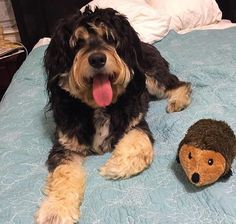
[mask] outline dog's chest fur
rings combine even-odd
[[[110,135],[110,115],[105,112],[105,109],[97,109],[94,111],[93,124],[94,122],[95,132],[93,139],[92,146],[92,151],[99,154],[102,154],[106,152],[111,150],[111,137],[109,137]]]

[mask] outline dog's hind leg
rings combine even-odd
[[[167,90],[166,91],[165,93],[168,99],[168,103],[166,109],[166,111],[170,113],[173,112],[177,112],[183,110],[190,104],[191,100],[191,91],[192,93],[191,84],[189,83],[181,83],[183,84],[175,88]]]
[[[166,111],[169,113],[173,112],[177,112],[183,110],[190,104],[191,100],[191,91],[192,91],[190,83],[180,82],[172,88],[169,88],[164,85],[163,82],[159,82],[154,78],[156,77],[151,77],[147,75],[146,82],[146,86],[150,95],[154,96],[159,99],[163,99],[167,98],[168,103],[167,104]]]
[[[170,73],[169,68],[168,62],[163,58],[159,52],[154,46],[142,42],[142,46],[143,54],[144,58],[143,67],[146,73],[146,86],[148,91],[150,95],[154,96],[159,99],[167,98],[168,102],[167,109],[166,107],[167,112],[175,112],[180,111],[186,108],[190,104],[191,100],[191,84],[186,82],[181,81],[174,75]]]
[[[111,179],[128,178],[141,172],[148,167],[151,163],[153,159],[153,141],[151,137],[143,130],[138,128],[134,128],[124,135],[122,139],[118,143],[115,148],[110,159],[100,168],[100,174],[106,178]]]
[[[38,224],[72,224],[76,222],[79,218],[80,212],[79,207],[83,199],[85,184],[85,172],[82,167],[83,159],[84,158],[73,152],[67,151],[62,147],[55,149],[50,152],[48,163],[49,163],[49,170],[50,172],[48,176],[46,185],[45,190],[46,197],[42,202],[40,207],[36,214],[35,221]]]

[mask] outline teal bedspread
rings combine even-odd
[[[175,160],[178,145],[190,125],[202,118],[212,118],[226,121],[236,133],[236,28],[222,30],[196,31],[182,35],[172,32],[163,40],[155,44],[162,54],[170,63],[172,72],[183,79],[191,82],[193,87],[192,103],[187,109],[181,112],[169,114],[165,113],[166,101],[157,101],[151,102],[147,118],[155,139],[155,159],[150,168],[139,175],[130,179],[121,181],[109,181],[99,176],[97,169],[109,158],[110,154],[89,157],[85,164],[88,176],[85,197],[81,208],[82,214],[80,224],[210,224],[227,224],[236,223],[236,161],[232,165],[233,175],[227,182],[218,182],[206,188],[196,188],[189,183]],[[42,59],[46,46],[33,50],[15,76],[0,105],[0,224],[28,224],[33,223],[33,215],[43,197],[43,187],[47,172],[45,164],[48,152],[52,144],[52,138],[54,127],[53,120],[50,113],[45,118],[44,107],[47,101],[44,73],[42,65]]]

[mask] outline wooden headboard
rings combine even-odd
[[[22,42],[27,48],[30,51],[40,38],[45,37],[50,37],[54,29],[57,20],[65,16],[74,12],[90,2],[92,0],[11,0],[17,23]],[[236,0],[216,0],[220,8],[223,13],[223,18],[229,19],[233,22],[236,22]]]

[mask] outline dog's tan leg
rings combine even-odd
[[[72,224],[76,222],[79,218],[80,214],[79,207],[83,199],[84,192],[85,186],[85,172],[82,166],[82,158],[75,154],[71,159],[66,161],[62,164],[57,167],[53,172],[49,174],[46,185],[45,190],[46,197],[43,201],[38,211],[37,211],[35,219],[37,224]]]
[[[183,110],[190,104],[191,100],[191,91],[192,93],[191,84],[189,83],[184,83],[184,84],[174,89],[173,89],[166,91],[166,95],[168,99],[168,104],[166,110],[166,111],[170,113],[173,112],[177,112]]]
[[[111,157],[100,169],[100,174],[105,177],[110,179],[128,178],[141,172],[150,165],[153,159],[153,146],[148,136],[145,132],[140,129],[133,129],[123,136],[123,137],[118,143],[115,148]]]
[[[191,94],[192,90],[191,88],[191,84],[189,83],[182,82],[181,85],[178,85],[174,88],[170,89],[166,89],[166,87],[162,84],[157,81],[154,77],[151,77],[147,76],[146,79],[146,86],[148,91],[150,95],[157,97],[159,99],[163,99],[167,98],[168,102],[166,109],[168,113],[176,112],[180,111],[184,109],[190,104],[191,100]]]

